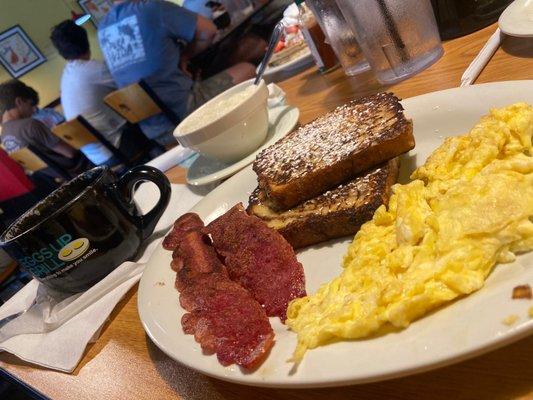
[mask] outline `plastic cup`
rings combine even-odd
[[[365,59],[361,49],[357,42],[355,35],[338,6],[335,0],[306,0],[306,3],[312,11],[326,36],[328,41],[342,66],[345,73],[349,76],[353,76],[369,69],[369,64]]]
[[[412,76],[431,65],[442,56],[443,50],[430,0],[337,0],[337,4],[351,27],[364,54],[380,83],[385,84],[392,84]]]

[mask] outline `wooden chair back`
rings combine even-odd
[[[119,160],[124,164],[128,164],[128,161],[121,152],[110,143],[104,135],[97,130],[84,118],[80,115],[74,119],[55,126],[52,130],[54,134],[62,139],[78,150],[87,144],[95,142],[100,142]]]
[[[153,116],[164,112],[161,108],[147,92],[140,83],[135,83],[115,91],[109,94],[104,98],[104,102],[116,112],[129,122],[134,124]]]
[[[89,143],[98,142],[98,138],[81,122],[79,118],[77,118],[72,120],[64,122],[60,124],[53,127],[52,132],[73,147],[78,150]]]
[[[47,163],[41,159],[41,158],[28,148],[26,147],[13,152],[9,153],[9,156],[27,170],[35,172],[48,167]]]

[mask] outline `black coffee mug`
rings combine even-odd
[[[88,289],[107,275],[124,261],[134,259],[143,240],[150,236],[169,202],[171,193],[170,184],[165,175],[155,168],[147,166],[139,166],[131,169],[118,179],[115,174],[106,167],[97,167],[80,175],[48,196],[24,214],[7,229],[0,237],[0,246],[26,270],[44,285],[54,290],[65,293],[76,293]],[[159,201],[152,210],[145,215],[140,215],[133,201],[133,193],[136,185],[143,181],[151,181],[158,186],[160,193]]]

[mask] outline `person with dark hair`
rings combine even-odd
[[[90,47],[88,37],[86,30],[71,20],[64,20],[52,29],[51,40],[61,56],[67,60],[90,59]]]
[[[34,95],[32,89],[19,80],[13,79],[0,84],[0,120],[2,128],[0,139],[4,148],[9,153],[22,149],[31,145],[73,177],[94,166],[80,151],[73,148],[52,133],[47,126],[32,117],[34,110]]]
[[[147,1],[115,0],[111,9],[99,23],[98,34],[100,46],[109,69],[119,87],[124,87],[142,80],[154,91],[159,98],[179,119],[183,119],[192,111],[213,97],[236,84],[255,76],[255,66],[250,63],[239,63],[203,81],[193,82],[189,73],[178,67],[185,65],[184,61],[209,47],[218,31],[212,21],[168,1],[156,0]],[[174,126],[169,120],[159,115],[141,122],[141,126],[148,137],[153,138],[163,145],[177,144],[172,134]]]
[[[122,146],[130,147],[126,140],[122,140],[128,127],[125,120],[106,105],[103,100],[105,96],[117,89],[116,85],[105,64],[101,61],[91,59],[91,53],[87,33],[85,29],[70,20],[66,20],[53,27],[51,35],[51,41],[60,54],[67,62],[62,73],[61,84],[61,102],[64,114],[68,121],[81,115],[114,146],[122,149]],[[94,164],[115,166],[120,163],[102,143],[92,143],[81,149]]]

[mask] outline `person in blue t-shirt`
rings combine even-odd
[[[201,15],[209,19],[213,19],[213,9],[210,7],[206,6],[207,0],[184,0],[182,6],[187,9],[191,11]]]
[[[181,119],[206,101],[234,85],[255,76],[255,67],[249,63],[239,63],[204,81],[194,82],[185,68],[181,68],[190,57],[206,49],[211,43],[217,31],[212,21],[175,4],[161,0],[115,0],[112,8],[99,24],[98,35],[100,46],[109,69],[119,88],[144,80],[163,102]],[[171,133],[175,126],[166,118],[160,114],[139,123],[147,136],[162,145],[169,147],[177,143]]]

